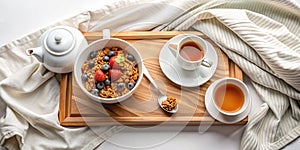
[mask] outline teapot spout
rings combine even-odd
[[[26,54],[29,56],[33,56],[32,55],[36,57],[38,60],[39,61],[43,63],[43,49],[40,47],[36,47],[38,48],[31,48],[26,50]]]

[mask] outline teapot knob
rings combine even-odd
[[[75,46],[76,42],[76,40],[73,34],[72,30],[70,30],[67,28],[62,27],[58,27],[49,31],[46,35],[47,35],[45,39],[44,40],[44,46],[45,48],[50,54],[55,55],[64,55],[72,51]]]
[[[61,42],[62,38],[60,35],[55,35],[55,40],[58,45],[60,42]]]

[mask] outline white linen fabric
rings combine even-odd
[[[0,47],[0,97],[1,111],[6,114],[0,118],[0,144],[12,149],[90,149],[102,143],[104,139],[119,131],[123,127],[94,127],[68,128],[60,126],[58,121],[59,83],[53,73],[49,72],[33,58],[25,55],[25,50],[30,47],[35,47],[37,40],[42,33],[51,27],[62,24],[75,27],[85,32],[100,31],[104,28],[108,28],[116,32],[134,30],[154,30],[158,31],[173,30],[198,30],[210,37],[250,78],[254,86],[264,102],[259,111],[249,120],[241,141],[241,149],[279,149],[300,136],[300,112],[299,108],[300,92],[300,8],[295,2],[278,0],[264,1],[249,0],[187,1],[166,1],[157,2],[145,1],[123,1],[96,11],[88,11],[64,21],[40,30],[27,36]]]

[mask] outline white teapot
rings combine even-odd
[[[88,45],[87,41],[82,34],[78,29],[66,26],[58,26],[53,28],[52,28],[43,33],[38,42],[38,47],[32,48],[26,50],[26,54],[30,56],[33,55],[49,70],[56,73],[65,73],[72,72],[75,59],[77,55],[80,51],[85,49]]]

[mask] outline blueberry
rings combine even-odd
[[[123,84],[125,83],[118,83],[117,85],[117,89],[120,91],[124,90],[125,85]]]
[[[104,82],[106,86],[109,86],[111,83],[112,82],[108,79],[107,78]]]
[[[107,56],[104,56],[103,59],[103,61],[107,62],[111,59]]]
[[[134,84],[135,83],[130,82],[128,83],[127,84],[127,89],[131,90],[132,88],[133,90]]]
[[[88,64],[89,68],[93,68],[95,66],[95,62],[94,61],[90,61]]]
[[[104,66],[103,64],[101,68],[102,70],[103,71],[108,71],[110,69],[110,65],[106,64],[104,64]]]
[[[96,85],[97,89],[102,90],[105,86],[106,85],[102,82],[98,82]]]
[[[88,75],[87,74],[83,74],[82,77],[82,81],[84,81],[84,82],[88,81]]]
[[[129,54],[128,53],[127,59],[131,61],[134,61],[135,59],[133,55]]]
[[[99,90],[97,89],[93,89],[93,94],[97,96],[99,95]]]
[[[115,52],[113,51],[109,51],[108,54],[109,57],[115,56]]]
[[[90,57],[91,59],[96,58],[97,54],[97,52],[96,51],[92,51],[90,54]]]

